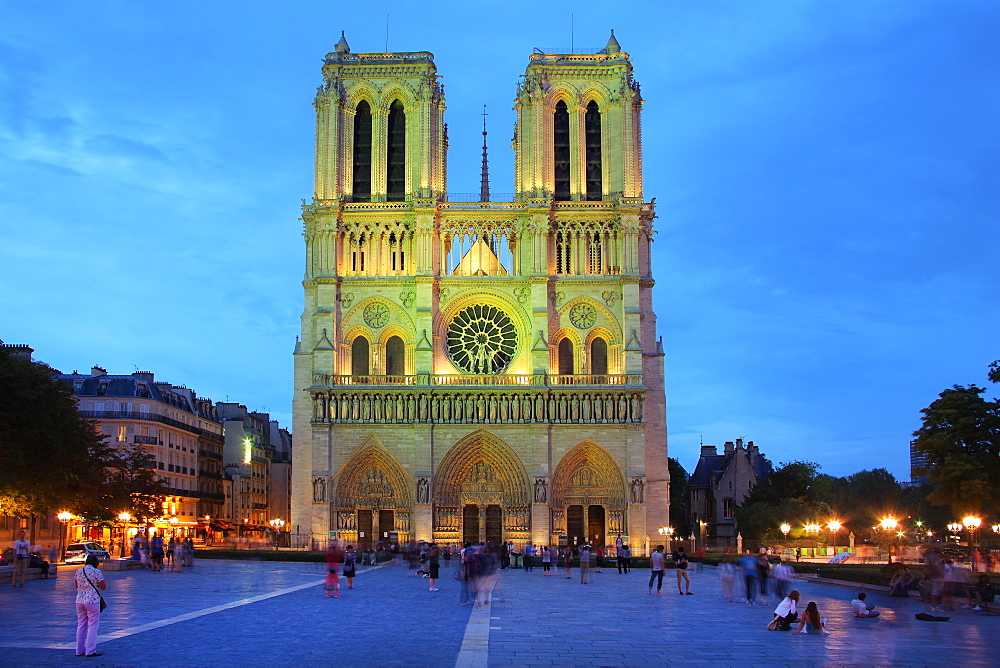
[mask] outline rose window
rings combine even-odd
[[[579,329],[588,329],[595,324],[597,315],[596,309],[591,305],[587,303],[580,303],[573,307],[570,312],[570,319],[573,325]]]
[[[447,351],[453,363],[465,373],[490,375],[502,373],[512,361],[516,348],[517,334],[513,323],[504,312],[493,306],[478,304],[464,309],[455,316],[448,327],[447,336]]]
[[[384,327],[388,322],[389,318],[389,310],[387,306],[380,302],[375,302],[366,306],[363,312],[364,321],[371,327],[376,328]]]

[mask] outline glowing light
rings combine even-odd
[[[673,527],[661,527],[657,530],[660,535],[674,536],[675,530]]]
[[[791,526],[786,523],[782,523],[784,524],[780,525],[780,529],[787,538],[787,534],[791,531]]]
[[[821,529],[820,525],[816,524],[807,524],[803,529],[808,533],[818,533]]]
[[[957,523],[951,523],[947,525],[948,530],[953,533],[957,533],[961,531],[962,525],[956,522]]]
[[[64,511],[57,514],[57,519],[62,522],[67,522],[73,519],[74,516],[68,512]]]
[[[245,438],[243,442],[244,446],[244,453],[243,464],[250,464],[252,460],[252,443],[251,439]]]
[[[131,521],[132,517],[131,516],[128,512],[123,512],[118,515],[118,519],[123,522],[127,522]]]
[[[993,531],[996,533],[1000,533],[1000,524],[996,524],[992,526]]]
[[[888,517],[881,520],[880,524],[882,528],[886,531],[896,529],[898,526],[898,521],[892,517]]]
[[[828,522],[827,526],[829,530],[835,532],[842,528],[842,524],[836,520],[832,520]]]
[[[982,520],[981,518],[974,516],[968,516],[963,518],[962,522],[967,529],[977,529],[981,526]]]

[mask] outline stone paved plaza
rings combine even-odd
[[[1000,665],[1000,619],[958,610],[947,624],[915,621],[920,603],[869,593],[869,601],[884,611],[876,621],[851,618],[848,603],[856,592],[850,588],[806,582],[796,583],[804,602],[817,601],[833,635],[824,637],[765,631],[775,601],[756,607],[723,602],[713,568],[692,574],[694,596],[678,596],[671,571],[661,596],[644,595],[648,571],[591,573],[591,584],[519,570],[505,570],[494,588],[492,605],[476,608],[458,606],[459,584],[444,567],[438,593],[427,592],[427,581],[407,576],[406,568],[383,566],[359,573],[352,591],[343,590],[341,599],[323,597],[321,564],[273,563],[202,560],[182,573],[139,571],[107,572],[109,608],[103,616],[97,659],[73,656],[75,620],[72,567],[53,581],[29,581],[25,589],[0,589],[0,666],[42,665],[183,666],[301,665],[422,666],[574,665],[579,666],[729,665]]]

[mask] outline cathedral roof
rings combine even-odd
[[[604,54],[612,55],[620,53],[622,50],[618,42],[615,37],[613,28],[612,28],[610,37],[603,51]]]
[[[337,53],[341,53],[343,54],[350,53],[350,48],[348,43],[346,39],[344,31],[342,31],[340,39],[336,45],[334,51]]]

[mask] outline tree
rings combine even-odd
[[[101,495],[105,467],[112,453],[90,422],[80,417],[71,389],[66,383],[53,377],[55,371],[46,365],[12,354],[9,350],[0,348],[0,513],[31,518],[32,537],[34,532],[34,515],[56,508],[75,506],[91,502]]]
[[[964,386],[957,385],[940,393],[939,398],[923,411],[922,425],[915,433],[914,449],[926,456],[926,466],[920,473],[926,474],[934,488],[927,500],[935,504],[950,506],[955,513],[980,512],[990,513],[1000,510],[1000,405],[995,401],[987,401],[981,396],[985,390],[974,385]]]
[[[164,481],[156,472],[156,458],[139,446],[131,445],[116,451],[114,457],[107,470],[105,502],[111,510],[126,511],[136,520],[141,521],[160,515],[163,497],[167,494],[167,487]]]
[[[677,536],[688,536],[691,532],[690,515],[688,505],[688,481],[689,475],[677,459],[668,457],[668,466],[670,478],[670,520]]]
[[[818,473],[818,464],[810,462],[797,461],[782,463],[765,479],[757,482],[741,506],[736,508],[736,518],[741,532],[745,538],[764,540],[776,539],[781,536],[779,526],[785,522],[798,526],[806,522],[829,514],[828,496],[832,487],[831,478]]]

